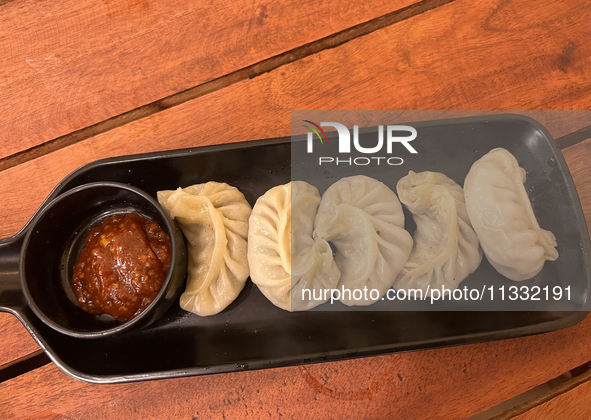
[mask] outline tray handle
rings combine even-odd
[[[22,290],[20,278],[20,271],[19,267],[21,247],[24,239],[22,234],[6,239],[0,241],[0,311],[11,312],[13,313],[27,305]]]
[[[556,139],[556,142],[561,151],[567,148],[591,138],[591,125],[586,127],[585,127],[574,132],[568,134]]]

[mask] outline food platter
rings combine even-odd
[[[588,301],[584,299],[568,307],[557,307],[552,310],[508,311],[494,313],[474,311],[477,307],[463,307],[461,311],[440,311],[438,307],[389,311],[378,310],[286,312],[272,305],[250,281],[234,303],[220,314],[209,317],[200,317],[184,311],[175,305],[152,325],[144,329],[98,340],[85,340],[63,335],[48,327],[37,318],[23,297],[18,271],[19,255],[28,224],[18,235],[0,242],[0,309],[16,315],[57,365],[73,377],[90,382],[105,383],[147,380],[282,366],[486,341],[546,332],[574,325],[586,316]],[[533,120],[518,115],[497,115],[415,123],[421,141],[418,155],[392,173],[391,187],[410,170],[440,170],[460,183],[474,161],[494,147],[506,147],[528,171],[528,182],[539,187],[528,190],[541,224],[556,233],[563,257],[542,271],[553,282],[575,282],[580,296],[587,296],[590,282],[589,257],[591,251],[588,232],[575,188],[562,155],[547,130]],[[157,191],[209,181],[225,182],[238,187],[251,205],[271,187],[289,182],[292,176],[292,151],[290,137],[105,159],[83,166],[60,182],[42,206],[67,191],[85,183],[110,181],[132,185],[155,197]],[[322,193],[333,180],[341,176],[336,170],[328,175],[308,171]],[[491,268],[484,267],[467,280],[475,282]]]

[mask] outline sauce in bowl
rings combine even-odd
[[[128,321],[141,313],[156,297],[166,278],[171,258],[171,242],[169,236],[152,220],[135,213],[113,215],[106,219],[99,225],[91,229],[86,239],[84,247],[74,268],[73,279],[73,288],[79,306],[85,311],[92,314],[108,314],[122,322]]]

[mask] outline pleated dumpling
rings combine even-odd
[[[477,234],[487,259],[500,274],[514,281],[530,279],[540,272],[546,260],[554,261],[558,258],[557,243],[552,232],[541,229],[538,223],[524,186],[527,174],[510,152],[502,148],[492,150],[473,164],[465,180],[464,189],[468,214],[473,227]]]
[[[272,188],[257,200],[249,221],[248,258],[252,280],[269,300],[278,307],[290,311],[308,310],[325,302],[331,296],[323,291],[336,287],[340,273],[333,259],[332,251],[329,244],[323,240],[313,241],[312,236],[314,218],[320,201],[318,189],[303,181],[294,181],[290,183]]]
[[[459,185],[443,174],[434,172],[425,172],[417,173],[410,171],[408,175],[399,180],[396,190],[401,201],[412,214],[417,227],[413,237],[414,243],[410,257],[394,283],[394,288],[407,290],[412,289],[420,289],[426,293],[435,288],[441,290],[442,286],[453,291],[466,277],[477,269],[482,259],[482,253],[477,236],[471,226],[467,213],[463,191]]]
[[[408,258],[413,244],[412,237],[404,228],[404,217],[401,205],[395,193],[383,183],[366,176],[360,175],[341,179],[328,188],[323,195],[315,220],[314,238],[332,242],[337,250],[335,259],[342,276],[337,287],[343,292],[339,298],[345,305],[369,305],[380,299],[392,285]],[[372,290],[378,291],[371,295]]]
[[[251,213],[251,208],[243,194],[236,188],[224,183],[208,182],[173,191],[158,191],[158,201],[178,223],[187,239],[189,260],[187,286],[180,298],[180,306],[186,310],[202,316],[214,315],[220,312],[233,302],[242,290],[249,275],[247,255],[248,220]]]

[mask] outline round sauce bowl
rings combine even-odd
[[[187,254],[184,236],[177,225],[150,195],[141,190],[126,184],[110,182],[99,182],[81,185],[62,194],[49,203],[35,215],[25,236],[21,253],[20,270],[23,291],[31,309],[45,324],[64,334],[79,338],[101,338],[144,327],[155,321],[177,300],[186,279]],[[111,216],[125,213],[136,213],[153,221],[170,237],[170,266],[160,290],[152,302],[140,313],[126,322],[121,322],[106,314],[89,314],[79,306],[72,284],[74,267],[78,260],[90,230]]]

